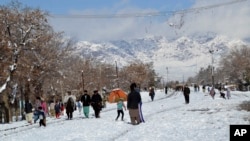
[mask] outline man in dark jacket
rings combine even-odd
[[[25,109],[26,117],[25,117],[28,123],[32,124],[32,118],[33,114],[32,109],[33,107],[29,100],[25,100]]]
[[[98,92],[98,90],[95,90],[93,96],[92,94],[91,103],[95,113],[95,117],[98,118],[100,118],[100,113],[102,106],[102,100],[101,96]]]
[[[186,84],[183,91],[183,92],[186,104],[189,104],[189,98],[190,90],[188,86]]]
[[[89,108],[91,101],[91,99],[88,93],[87,94],[87,90],[84,90],[84,93],[81,97],[81,101],[83,105],[83,112],[86,118],[89,118]]]
[[[129,94],[128,95],[127,104],[127,108],[129,111],[130,118],[131,120],[131,124],[135,125],[140,123],[140,119],[139,112],[138,108],[139,108],[138,106],[141,101],[141,97],[140,93],[136,91],[136,83],[132,83],[130,86],[130,90],[131,90]]]

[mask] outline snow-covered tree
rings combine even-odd
[[[38,9],[34,9],[27,7],[23,7],[19,2],[11,2],[9,6],[0,6],[0,27],[1,31],[0,38],[0,51],[1,49],[0,58],[1,63],[0,77],[1,75],[0,84],[0,93],[2,105],[8,109],[16,102],[17,98],[21,99],[23,97],[27,99],[33,99],[37,94],[41,96],[43,91],[46,80],[56,77],[60,77],[59,69],[60,65],[59,61],[67,55],[67,52],[71,46],[71,41],[63,38],[62,33],[56,33],[47,21],[48,13],[45,12]],[[10,110],[7,111],[8,120],[10,118]]]
[[[229,81],[236,83],[241,83],[246,85],[250,85],[250,57],[249,59],[250,53],[250,47],[248,46],[235,46],[230,52],[224,56],[220,63],[221,65],[222,70],[225,72],[227,76]]]

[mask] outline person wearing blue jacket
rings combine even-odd
[[[122,122],[124,119],[124,113],[123,108],[124,108],[126,112],[126,108],[124,102],[123,103],[123,98],[120,98],[118,102],[117,103],[117,114],[116,121],[117,121],[121,113],[122,117],[121,118]]]
[[[41,106],[37,108],[39,109],[38,113],[38,116],[40,120],[39,125],[42,126],[42,124],[45,128],[46,124],[46,118],[45,113],[42,108]]]

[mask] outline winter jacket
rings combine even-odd
[[[91,102],[94,103],[101,103],[102,101],[101,95],[97,93],[98,94],[94,94],[92,97]]]
[[[58,103],[56,103],[54,107],[56,113],[60,113],[61,109],[60,104]]]
[[[33,108],[31,103],[30,102],[26,102],[25,105],[25,112],[28,113],[32,113],[32,108]]]
[[[46,118],[45,114],[43,110],[39,110],[38,112],[38,116],[40,120],[45,119]]]
[[[141,101],[141,97],[140,93],[135,90],[131,91],[128,95],[127,104],[127,109],[138,109],[138,105]]]
[[[123,107],[125,107],[124,103],[122,101],[118,101],[117,104],[117,110],[123,110]]]
[[[94,94],[91,99],[92,105],[94,109],[101,109],[102,107],[102,100],[101,95],[97,93],[98,94]]]
[[[81,101],[84,107],[85,106],[89,106],[91,102],[91,99],[89,95],[88,94],[84,94],[83,96],[82,94]]]
[[[41,106],[45,114],[49,113],[48,112],[47,105],[45,101],[44,100],[41,104]]]
[[[154,90],[152,88],[149,93],[149,96],[154,96],[155,94]]]
[[[184,87],[183,93],[185,94],[183,95],[187,95],[190,94],[190,89],[188,87]]]

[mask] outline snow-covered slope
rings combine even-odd
[[[218,65],[219,60],[221,56],[226,53],[232,48],[238,45],[247,44],[240,40],[236,39],[232,40],[224,36],[220,36],[212,34],[204,35],[195,35],[191,37],[182,37],[175,39],[168,39],[164,37],[160,36],[156,37],[156,36],[147,37],[139,39],[127,40],[121,40],[106,42],[92,42],[82,41],[77,43],[77,48],[73,54],[83,57],[94,57],[99,60],[113,64],[117,61],[119,67],[128,64],[128,62],[138,59],[144,62],[153,62],[155,69],[158,74],[164,78],[166,78],[167,68],[168,70],[168,80],[181,80],[185,79],[190,76],[194,75],[202,67],[206,67],[211,64],[211,53],[208,52],[212,50],[214,51],[215,66]]]

